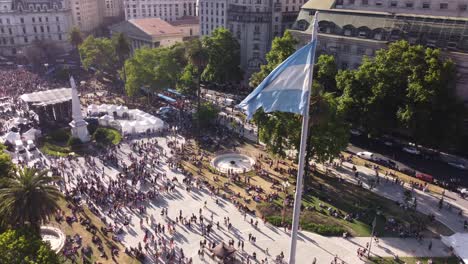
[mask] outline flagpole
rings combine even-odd
[[[289,260],[288,264],[296,264],[296,253],[297,243],[298,229],[300,220],[300,216],[302,196],[303,182],[304,170],[306,161],[305,159],[307,146],[307,142],[309,126],[309,115],[310,101],[312,85],[312,81],[311,81],[309,85],[309,95],[305,106],[304,111],[302,122],[301,138],[299,155],[298,166],[298,170],[296,182],[296,189],[294,201],[293,217],[292,222],[292,228]],[[317,17],[318,13],[317,11],[314,17],[312,37],[313,38],[317,31],[315,28],[317,25]],[[309,75],[309,79],[310,81],[313,77],[314,61],[313,60]]]

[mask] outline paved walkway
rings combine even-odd
[[[213,215],[214,230],[207,239],[216,242],[234,239],[236,247],[239,239],[245,242],[244,251],[239,250],[239,255],[245,257],[256,251],[257,259],[268,259],[271,264],[275,256],[283,252],[287,257],[289,250],[290,235],[283,230],[264,223],[258,218],[249,216],[245,219],[233,204],[228,201],[220,199],[218,206],[215,202],[216,197],[212,197],[205,190],[186,192],[181,184],[178,184],[174,192],[163,194],[148,204],[146,215],[157,223],[164,223],[168,220],[174,220],[182,209],[184,217],[193,214],[197,216],[201,208],[206,221],[209,222]],[[311,263],[315,257],[318,263],[330,263],[336,255],[346,263],[363,263],[356,255],[358,247],[364,247],[369,242],[369,238],[362,237],[347,239],[336,237],[325,237],[307,232],[300,232],[300,241],[298,242],[297,263]],[[415,239],[383,238],[380,243],[372,248],[372,252],[381,256],[391,256],[396,255],[401,256],[448,256],[447,250],[440,240],[432,240],[433,245],[432,252],[427,249],[428,241],[423,241],[421,246]],[[182,248],[186,256],[193,257],[194,263],[212,263],[205,254],[205,260],[198,258],[199,242],[203,239],[199,225],[195,225],[190,229],[177,223],[176,228],[177,232],[173,237],[176,242],[176,248]],[[140,227],[141,216],[133,211],[125,210],[125,214],[131,215],[131,224],[125,229],[125,233],[120,236],[124,245],[135,247],[143,240],[147,226],[146,222]],[[178,172],[168,168],[167,164],[163,163],[157,170],[167,173],[168,178],[177,177],[181,183],[183,175]],[[117,177],[118,171],[111,167],[105,167],[104,181]],[[121,150],[121,158],[127,161],[127,154],[132,152],[127,144],[123,144]],[[224,217],[229,217],[233,227],[229,232],[223,222]],[[158,141],[169,154],[166,138],[158,138]],[[160,214],[162,208],[168,208],[168,219],[163,219]],[[249,242],[248,237],[249,233],[257,238],[256,243]],[[250,219],[260,222],[257,228],[250,224]],[[78,166],[84,168],[84,162],[80,158]],[[149,186],[136,186],[146,191]],[[220,222],[220,228],[216,229],[216,222]],[[98,168],[106,166],[99,162]],[[108,218],[108,222],[117,220]],[[203,205],[206,200],[207,208]],[[170,235],[165,235],[167,240]],[[142,160],[146,157],[138,157]]]

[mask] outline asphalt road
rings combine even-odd
[[[458,169],[438,160],[432,159],[427,159],[420,155],[409,154],[401,150],[401,148],[397,146],[387,146],[381,142],[367,139],[361,136],[351,136],[348,151],[355,153],[362,151],[366,151],[373,152],[377,158],[389,159],[395,162],[399,168],[408,168],[420,172],[432,175],[437,180],[446,182],[455,181],[463,186],[468,187],[468,170],[464,170]]]

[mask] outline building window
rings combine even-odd
[[[413,8],[413,3],[411,2],[407,2],[406,4],[406,8]]]
[[[467,4],[462,4],[460,5],[459,6],[459,10],[462,11],[466,11],[467,9]]]
[[[376,2],[376,6],[381,7],[383,5],[382,2]]]
[[[24,42],[27,43],[28,43],[28,38],[26,37],[24,37]]]
[[[390,7],[397,7],[398,4],[397,1],[393,1],[390,3]]]
[[[422,4],[422,8],[425,9],[430,9],[430,3],[426,2]]]
[[[440,3],[440,9],[448,9],[448,3]]]
[[[362,5],[368,5],[368,0],[362,0]]]
[[[349,0],[349,2],[347,2],[351,5],[354,5],[355,4],[355,0]]]
[[[24,18],[20,18],[21,25],[22,24],[24,24]]]

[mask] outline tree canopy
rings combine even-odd
[[[79,28],[77,27],[72,27],[68,35],[68,40],[73,47],[77,48],[83,41],[83,37],[81,32]]]
[[[212,32],[211,36],[206,36],[203,40],[203,46],[205,47],[208,54],[208,63],[204,69],[202,77],[204,81],[220,83],[235,82],[242,80],[242,71],[240,68],[240,45],[237,40],[230,31],[224,28],[217,28]]]
[[[356,126],[364,128],[370,135],[379,135],[396,131],[412,138],[414,142],[434,147],[450,147],[455,145],[463,132],[464,107],[455,94],[456,73],[454,64],[451,60],[443,59],[439,49],[426,48],[420,45],[410,45],[406,40],[389,44],[389,48],[377,51],[374,59],[364,58],[362,65],[358,69],[342,71],[336,77],[338,89],[343,93],[340,107],[346,112],[347,118]],[[436,129],[441,127],[445,129]]]
[[[314,158],[323,161],[329,160],[335,157],[346,147],[348,140],[348,127],[345,123],[343,111],[339,107],[339,99],[334,94],[327,92],[335,90],[336,84],[333,76],[337,72],[335,60],[332,56],[323,55],[318,58],[314,72],[315,79],[312,88],[310,111],[310,117],[307,154],[308,160]],[[259,128],[259,139],[266,144],[268,150],[275,155],[282,156],[286,156],[286,150],[293,149],[299,150],[301,131],[301,126],[302,120],[301,116],[290,113],[276,112],[266,114],[260,109],[254,116],[253,120]],[[274,39],[271,51],[266,55],[267,64],[261,66],[261,70],[253,75],[249,82],[253,86],[258,86],[268,74],[282,62],[296,51],[297,40],[294,39],[290,32],[286,32],[282,37]]]
[[[19,230],[8,230],[0,234],[0,263],[19,264],[58,264],[62,262],[54,251],[52,251],[49,245],[42,241],[41,237],[33,230],[21,229]]]
[[[118,67],[118,58],[116,55],[116,51],[114,43],[111,39],[107,38],[96,38],[92,36],[88,36],[84,41],[79,47],[79,51],[83,66],[87,70],[91,67],[95,68],[99,74],[106,72],[112,74],[116,74]]]
[[[286,31],[282,37],[278,37],[273,40],[271,50],[266,54],[266,58],[267,64],[261,66],[260,71],[253,74],[250,79],[249,85],[252,87],[257,87],[268,75],[272,71],[281,63],[285,60],[296,51],[296,46],[298,42],[292,35],[289,31]]]
[[[132,57],[125,62],[125,67],[127,74],[127,81],[125,87],[128,95],[132,96],[142,87],[147,87],[151,90],[156,91],[168,87],[176,87],[176,84],[186,63],[184,55],[184,48],[180,45],[175,45],[171,47],[149,48],[142,48],[135,51]]]
[[[35,228],[39,227],[41,221],[46,220],[48,216],[54,213],[59,208],[57,202],[62,195],[58,189],[51,184],[59,179],[56,177],[51,177],[47,175],[47,171],[40,171],[30,168],[25,168],[16,173],[1,179],[0,192],[0,217],[3,222],[12,226],[28,224]]]
[[[194,119],[198,121],[199,120],[201,127],[205,127],[209,126],[214,122],[218,115],[219,110],[211,103],[207,102],[201,104],[200,107],[199,111],[197,111],[194,115]]]
[[[2,144],[0,144],[0,179],[9,175],[13,167],[13,164],[10,155],[3,151],[7,148]]]

